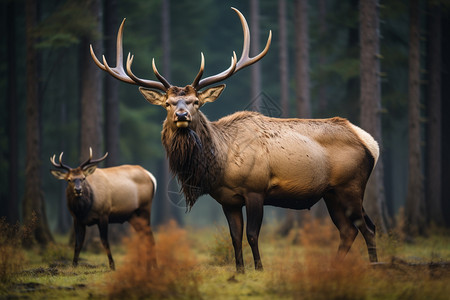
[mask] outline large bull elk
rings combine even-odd
[[[171,171],[177,175],[189,209],[193,206],[199,196],[209,194],[221,204],[228,222],[235,254],[237,272],[244,272],[242,252],[243,220],[242,209],[245,205],[247,217],[247,238],[253,254],[255,269],[262,269],[258,246],[258,238],[263,217],[263,206],[267,205],[295,209],[308,209],[323,197],[330,215],[340,234],[338,258],[344,258],[360,230],[366,242],[370,260],[376,262],[375,227],[362,206],[366,184],[379,156],[379,146],[372,136],[343,118],[319,119],[285,119],[271,118],[255,112],[244,111],[235,113],[212,123],[199,109],[206,103],[215,101],[225,88],[224,84],[202,90],[208,86],[226,79],[242,69],[260,60],[268,51],[271,40],[271,31],[263,51],[255,57],[249,57],[250,35],[246,20],[238,10],[233,8],[240,18],[244,34],[243,51],[238,61],[234,52],[228,69],[216,75],[201,79],[204,71],[204,57],[202,53],[200,70],[192,83],[184,87],[173,86],[159,73],[153,60],[153,71],[158,81],[139,79],[131,70],[133,56],[128,54],[125,72],[123,64],[122,37],[124,20],[119,29],[117,39],[117,65],[112,69],[103,55],[103,64],[96,58],[91,45],[91,55],[98,66],[119,80],[140,86],[139,90],[149,103],[161,106],[167,110],[167,116],[164,122],[161,139],[167,154]]]
[[[137,232],[143,230],[150,235],[150,239],[154,242],[150,226],[151,206],[156,189],[156,179],[151,173],[140,166],[125,165],[107,168],[97,168],[97,164],[107,157],[108,153],[98,159],[92,160],[92,149],[90,149],[90,157],[77,168],[71,168],[62,162],[63,151],[59,157],[59,164],[55,159],[55,155],[50,158],[51,164],[60,170],[51,170],[52,175],[59,179],[68,181],[66,195],[68,208],[73,218],[75,233],[75,245],[73,261],[73,265],[77,266],[80,252],[84,242],[86,226],[97,224],[100,234],[101,241],[107,253],[110,268],[114,271],[115,267],[108,240],[108,224],[129,222]]]

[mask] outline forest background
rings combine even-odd
[[[272,45],[267,55],[259,62],[228,79],[226,90],[219,100],[201,108],[211,121],[240,110],[255,109],[273,117],[344,117],[375,135],[381,145],[381,180],[365,204],[375,201],[381,217],[375,219],[384,232],[393,227],[399,213],[405,218],[405,228],[415,228],[409,233],[422,234],[434,226],[450,226],[450,173],[450,118],[444,118],[450,110],[449,95],[449,59],[444,54],[449,53],[450,1],[381,1],[375,8],[376,21],[373,25],[379,39],[379,51],[373,54],[380,67],[376,70],[379,99],[372,114],[380,120],[379,132],[364,127],[365,98],[361,73],[365,72],[361,52],[364,48],[361,32],[361,3],[378,1],[333,0],[305,1],[234,1],[202,0],[190,1],[88,0],[2,1],[1,5],[0,64],[0,214],[10,222],[27,221],[35,210],[41,224],[52,232],[67,233],[71,226],[71,218],[65,203],[65,182],[56,181],[51,175],[49,157],[64,151],[64,162],[73,167],[87,158],[89,146],[93,147],[95,157],[110,152],[105,165],[140,164],[154,174],[158,181],[158,192],[153,205],[152,223],[155,227],[174,219],[181,225],[204,226],[226,223],[220,205],[208,196],[203,196],[188,214],[175,179],[169,174],[160,136],[165,111],[146,102],[135,86],[119,82],[96,67],[89,54],[89,44],[93,44],[98,58],[104,53],[110,65],[115,65],[115,38],[122,18],[127,18],[124,30],[124,53],[134,53],[133,71],[140,77],[154,79],[150,61],[154,57],[160,72],[174,84],[182,86],[191,83],[200,65],[200,51],[206,55],[206,76],[220,72],[227,67],[233,50],[240,54],[243,37],[240,22],[230,7],[237,7],[248,19],[252,36],[252,49],[256,52],[264,46],[269,30],[273,32]],[[265,222],[289,220],[285,209],[266,208]],[[36,234],[37,241],[44,240],[42,232]]]

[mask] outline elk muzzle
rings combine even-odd
[[[80,179],[76,179],[74,182],[73,190],[76,197],[77,196],[82,196],[83,192],[81,180]]]
[[[189,126],[190,118],[189,113],[186,111],[177,111],[175,114],[175,122],[177,127],[180,128],[185,128]]]

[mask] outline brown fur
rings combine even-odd
[[[217,179],[220,173],[221,167],[219,166],[220,162],[216,158],[216,146],[211,137],[211,129],[208,122],[204,116],[200,116],[196,130],[189,128],[185,128],[173,131],[168,125],[166,120],[162,133],[162,141],[169,159],[169,165],[172,172],[177,175],[178,179],[182,186],[182,190],[185,196],[187,208],[190,210],[200,196],[210,192],[215,179]]]
[[[365,132],[351,124],[348,120],[337,117],[329,119],[279,119],[267,117],[255,112],[239,112],[225,117],[215,122],[209,122],[193,103],[191,92],[182,93],[178,90],[165,96],[161,103],[170,103],[167,107],[168,116],[163,125],[162,141],[169,159],[171,171],[176,175],[182,186],[188,209],[192,207],[199,196],[208,193],[222,205],[229,224],[236,256],[236,265],[239,272],[243,270],[241,243],[242,235],[242,216],[241,207],[246,206],[248,222],[247,227],[247,234],[255,260],[255,268],[262,268],[257,243],[262,217],[262,205],[270,205],[295,209],[309,208],[323,197],[333,220],[341,232],[341,243],[338,256],[343,257],[349,249],[357,232],[354,223],[363,234],[366,240],[371,261],[376,261],[376,256],[374,236],[375,227],[362,207],[362,199],[367,181],[378,157],[378,147],[375,141]],[[189,123],[188,128],[176,128],[177,114],[186,112]]]
[[[53,170],[52,174],[57,178],[67,180],[68,184],[66,191],[67,203],[73,218],[76,238],[73,262],[75,267],[78,263],[78,259],[84,240],[86,226],[98,225],[101,239],[108,256],[111,270],[115,268],[108,240],[108,223],[121,223],[128,221],[138,231],[142,230],[142,222],[149,230],[152,241],[153,237],[150,227],[151,205],[156,189],[156,182],[151,174],[140,166],[123,165],[116,167],[101,169],[89,164],[83,168],[80,167],[63,172]],[[81,188],[81,195],[74,190]]]

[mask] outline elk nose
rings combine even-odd
[[[78,187],[74,188],[74,191],[76,195],[78,195],[82,194],[82,190],[81,187]]]
[[[178,121],[183,121],[187,119],[188,113],[189,112],[184,111],[182,112],[176,112],[176,114]]]

